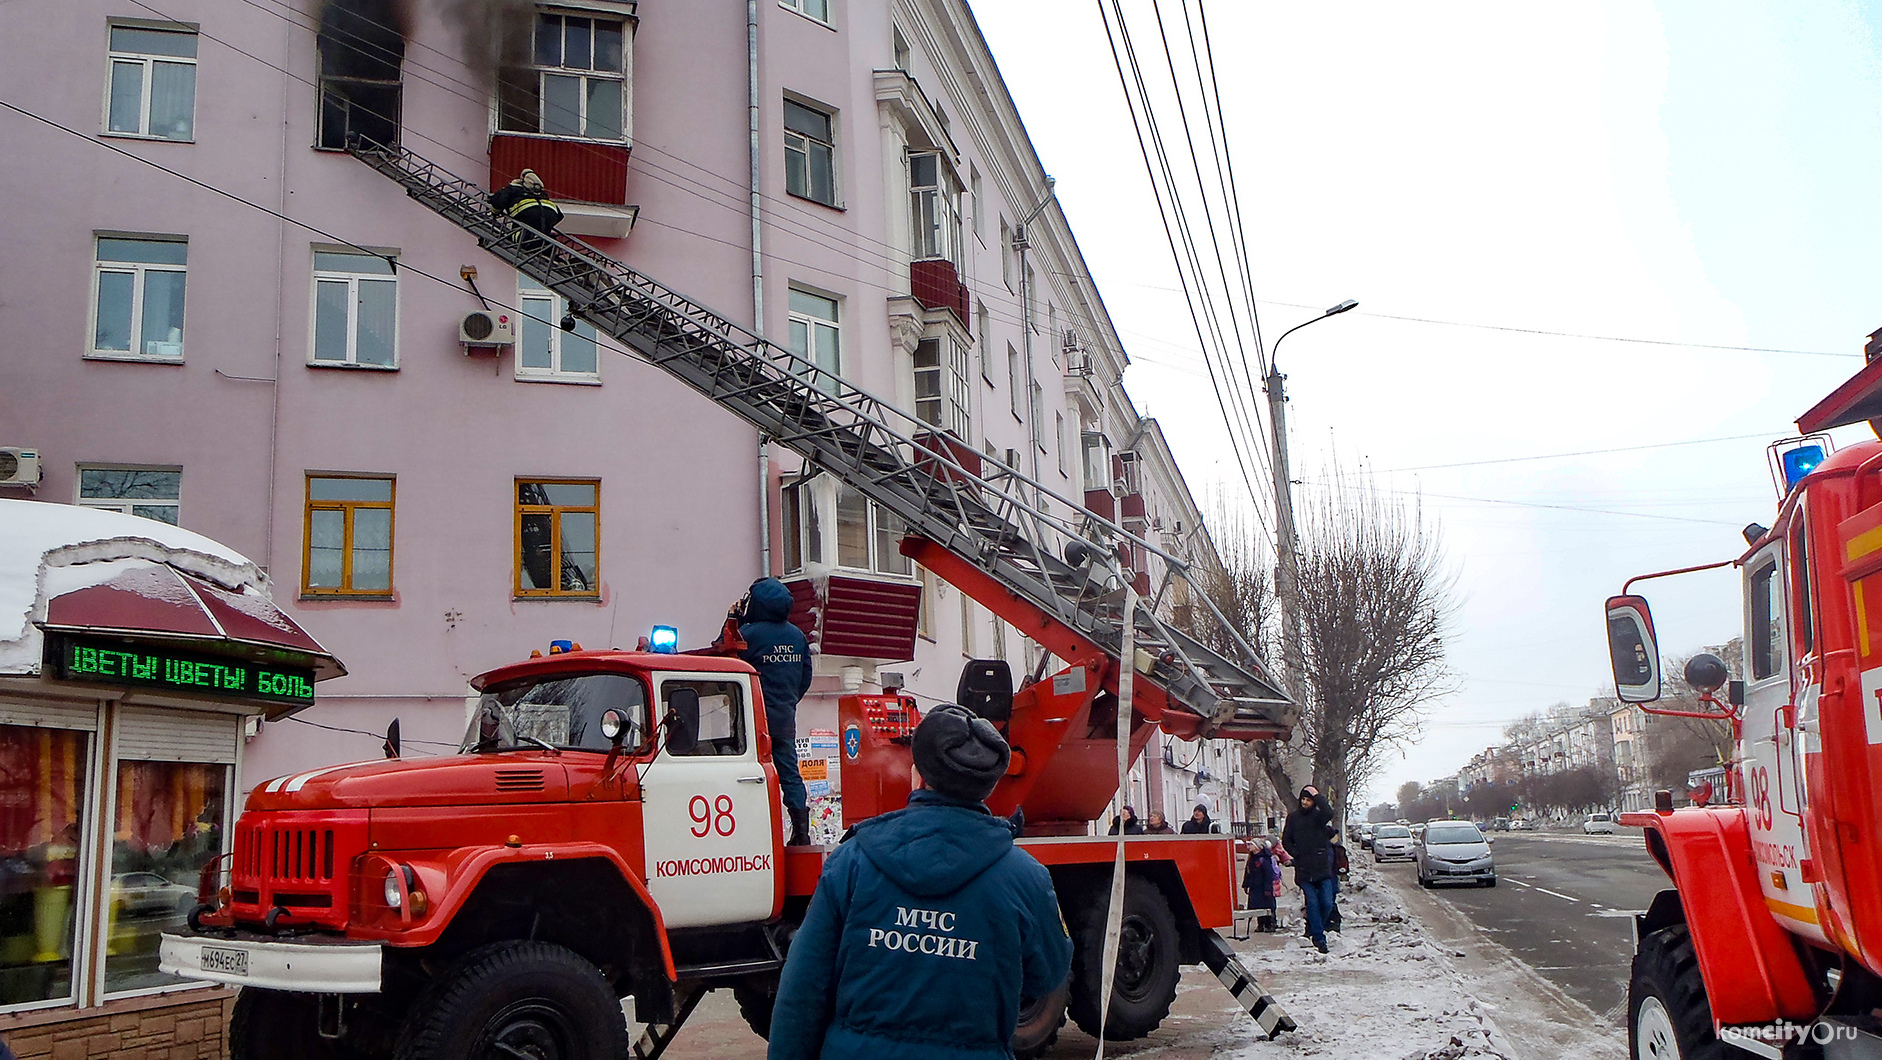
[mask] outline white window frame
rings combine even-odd
[[[1000,221],[1000,249],[1002,281],[1009,293],[1014,292],[1012,236],[1012,228],[1003,216]]]
[[[915,260],[946,260],[960,267],[963,254],[959,178],[942,152],[917,151],[908,153],[905,164],[910,200],[910,222],[911,252]],[[931,159],[934,169],[934,183],[916,184],[917,162]]]
[[[912,64],[912,49],[905,35],[898,24],[892,23],[892,32],[891,41],[893,68],[912,75],[910,68]]]
[[[1061,476],[1069,480],[1070,476],[1068,461],[1068,448],[1066,436],[1066,422],[1063,412],[1055,412],[1057,455],[1057,466]]]
[[[949,433],[962,440],[972,440],[971,395],[967,366],[968,356],[964,347],[947,333],[921,339],[915,354],[920,354],[920,346],[936,343],[936,363],[926,367],[916,364],[913,368],[915,383],[915,408],[917,421]],[[935,394],[928,397],[921,396],[921,380],[924,375],[936,376]],[[924,414],[924,405],[933,405],[936,415],[932,419]]]
[[[789,94],[784,97],[784,104],[793,105],[823,116],[829,124],[829,141],[817,140],[804,133],[789,128],[788,124],[783,124],[786,192],[789,196],[835,209],[842,209],[843,191],[840,180],[840,166],[838,148],[838,113],[834,108]],[[816,198],[811,192],[816,182],[810,176],[812,154],[810,144],[819,144],[828,150],[830,169],[828,178],[830,197],[828,201]],[[794,150],[805,157],[806,179],[811,183],[803,192],[791,191],[789,187],[790,155]]]
[[[568,303],[560,294],[541,286],[519,272],[517,300],[519,320],[518,340],[514,356],[514,376],[519,381],[590,385],[599,385],[601,381],[599,367],[603,348],[598,330],[585,321],[577,321],[577,334],[585,328],[589,334],[572,336],[560,327],[560,322],[569,312]],[[525,366],[523,347],[525,332],[532,322],[546,326],[549,331],[550,367]],[[592,342],[595,353],[595,368],[591,371],[569,370],[563,367],[563,349],[565,340],[570,337],[585,338]],[[540,316],[532,306],[548,306]]]
[[[984,197],[983,175],[970,161],[969,166],[969,190],[971,215],[970,219],[971,229],[980,244],[984,249],[986,238],[984,220],[982,216]]]
[[[841,377],[843,364],[843,340],[842,331],[843,301],[838,296],[805,286],[791,284],[789,291],[833,302],[835,315],[832,319],[791,308],[787,309],[787,337],[791,325],[802,324],[806,330],[806,345],[802,355],[812,364],[816,365],[831,376]],[[820,365],[817,360],[819,347],[816,337],[825,330],[835,336],[835,365]],[[817,376],[820,386],[829,391],[832,382],[823,376]]]
[[[115,511],[130,515],[138,515],[134,508],[168,508],[180,518],[181,465],[149,465],[88,463],[77,465],[74,486],[74,503],[84,507]],[[172,497],[87,497],[84,493],[85,472],[138,472],[173,473],[178,476],[177,495]],[[180,525],[177,519],[159,521],[166,521],[171,525]],[[146,514],[140,517],[155,518]]]
[[[1007,345],[1008,359],[1008,376],[1009,404],[1011,412],[1016,421],[1025,423],[1024,406],[1025,382],[1023,361],[1020,351],[1009,341]]]
[[[631,141],[632,84],[629,76],[632,66],[633,25],[629,19],[609,16],[606,12],[576,8],[564,9],[560,7],[535,11],[531,29],[529,67],[536,79],[535,131],[502,128],[503,110],[500,100],[494,118],[498,131],[507,134],[543,137],[560,140],[575,140],[606,144],[623,144]],[[591,22],[619,23],[621,30],[621,70],[602,70],[561,65],[545,66],[537,62],[537,36],[541,31],[543,17],[586,19]],[[545,131],[546,76],[573,77],[580,81],[578,122],[583,132],[577,134]],[[619,83],[621,92],[620,137],[589,136],[588,123],[589,92],[587,83],[591,80]],[[564,37],[559,53],[566,51],[566,22],[562,22]],[[592,60],[593,37],[591,29],[590,44]]]
[[[118,28],[185,35],[195,38],[200,46],[200,34],[197,27],[186,24],[113,20],[107,24],[107,62],[104,97],[100,124],[101,136],[133,138],[193,144],[196,124],[195,105],[198,60],[196,56],[183,57],[133,51],[120,51],[110,47],[110,31]],[[159,62],[191,67],[191,105],[190,134],[185,137],[171,137],[150,132],[150,114],[154,65]],[[141,65],[138,129],[134,132],[110,129],[111,88],[114,71],[117,63],[135,63]]]
[[[1039,453],[1044,453],[1048,450],[1042,428],[1044,405],[1043,386],[1036,380],[1030,384],[1030,432],[1032,440]]]
[[[985,299],[976,299],[975,313],[976,321],[977,355],[980,373],[984,382],[991,387],[997,384],[993,372],[990,326],[990,312]]]
[[[308,365],[312,367],[389,371],[397,371],[401,363],[401,288],[395,266],[390,274],[370,273],[314,268],[309,289]],[[358,311],[359,285],[363,282],[391,282],[393,286],[392,362],[387,365],[358,362],[360,324]],[[342,360],[318,359],[318,292],[321,281],[348,283],[346,359]],[[397,259],[398,251],[372,251],[369,256],[351,248],[316,247],[313,252]]]
[[[94,237],[93,267],[86,344],[87,358],[175,364],[183,364],[187,336],[188,238],[165,235],[118,233],[97,233]],[[146,275],[151,272],[171,272],[183,275],[185,290],[185,324],[176,355],[150,354],[140,351],[145,303]],[[132,348],[127,351],[98,349],[96,345],[101,281],[105,273],[127,274],[132,276],[132,305],[129,335]],[[175,243],[185,247],[185,262],[181,264],[108,261],[100,257],[100,242],[107,239],[144,242]]]
[[[829,16],[830,0],[779,0],[779,6],[819,24],[828,26],[832,24]],[[812,8],[818,5],[822,7],[822,15],[815,13]]]

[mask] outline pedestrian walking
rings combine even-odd
[[[1036,860],[1015,846],[1008,822],[989,813],[983,803],[1006,770],[1011,752],[995,727],[962,708],[948,704],[928,711],[912,738],[913,761],[925,786],[911,794],[907,808],[858,823],[853,837],[829,856],[782,973],[769,1036],[768,1060],[942,1060],[955,1057],[1007,1058],[1023,999],[1045,997],[1066,981],[1072,955],[1049,874]]]
[[[1127,805],[1122,807],[1120,814],[1114,817],[1111,823],[1108,834],[1113,835],[1136,835],[1145,833],[1143,823],[1138,818],[1133,807]]]
[[[1273,932],[1277,929],[1276,902],[1281,881],[1281,869],[1270,842],[1264,838],[1256,841],[1249,856],[1242,880],[1242,887],[1247,896],[1246,908],[1256,914],[1256,931]]]
[[[1181,829],[1181,834],[1211,834],[1219,831],[1219,827],[1214,823],[1210,816],[1206,805],[1199,803],[1194,807],[1190,819],[1184,823]]]
[[[772,760],[778,774],[783,804],[790,822],[792,833],[787,845],[809,845],[810,833],[807,793],[800,773],[796,748],[795,723],[797,705],[812,683],[813,666],[805,633],[788,621],[795,598],[779,579],[767,578],[754,582],[747,595],[744,618],[738,633],[747,645],[739,656],[757,669],[771,743]]]
[[[1327,953],[1325,936],[1328,915],[1334,907],[1335,874],[1332,867],[1330,826],[1332,822],[1331,815],[1316,787],[1308,784],[1299,793],[1299,808],[1289,813],[1283,830],[1282,843],[1294,861],[1295,881],[1303,893],[1307,935],[1320,952]]]
[[[1143,829],[1143,834],[1150,835],[1170,835],[1177,834],[1175,829],[1170,825],[1161,810],[1151,810],[1148,815],[1147,822]]]

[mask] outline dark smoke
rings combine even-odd
[[[432,0],[444,22],[457,32],[463,56],[470,69],[489,87],[503,71],[528,68],[532,58],[532,37],[538,9],[533,0]]]
[[[399,80],[405,44],[411,21],[408,0],[328,0],[321,11],[318,43],[323,77],[353,80],[395,82]]]

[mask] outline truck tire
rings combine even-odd
[[[1103,1037],[1112,1041],[1131,1041],[1151,1033],[1169,1013],[1180,974],[1180,949],[1177,922],[1168,902],[1155,883],[1134,875],[1126,879],[1117,964],[1108,1020],[1102,1024]],[[1068,1008],[1070,1019],[1093,1038],[1100,1034],[1102,970],[1107,914],[1105,892],[1097,892],[1077,905],[1072,934],[1074,949]]]
[[[1025,1003],[1020,1011],[1015,1032],[1010,1042],[1010,1047],[1016,1060],[1038,1060],[1056,1043],[1060,1029],[1065,1022],[1070,990],[1070,978],[1067,982],[1044,997]]]
[[[229,1055],[232,1060],[338,1060],[355,1054],[343,1051],[337,1043],[321,1038],[317,1031],[318,999],[316,995],[245,987],[238,992],[229,1026]]]
[[[621,1003],[599,969],[567,948],[534,941],[498,943],[472,951],[442,976],[418,999],[399,1037],[395,1060],[502,1060],[526,1055],[539,1060],[618,1060],[628,1054],[629,1040]]]
[[[731,990],[741,1015],[752,1031],[767,1042],[776,999],[777,982],[773,980],[765,983],[754,983],[748,980],[735,984]]]
[[[1714,1033],[1711,1012],[1687,926],[1680,923],[1646,935],[1641,941],[1634,959],[1628,998],[1628,1028],[1629,1056],[1635,1060],[1726,1060],[1735,1054]]]

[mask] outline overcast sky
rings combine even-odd
[[[1265,333],[1270,337],[1347,297],[1362,308],[1297,333],[1279,350],[1289,392],[1298,507],[1312,502],[1332,466],[1365,466],[1442,528],[1459,600],[1448,651],[1459,691],[1433,705],[1419,740],[1392,754],[1371,786],[1372,799],[1455,771],[1515,717],[1563,700],[1580,704],[1609,684],[1600,605],[1629,575],[1737,556],[1744,523],[1769,521],[1776,501],[1764,445],[1794,430],[1794,418],[1858,368],[1865,334],[1882,326],[1872,242],[1882,216],[1877,7],[1850,3],[1294,4],[1215,1],[1208,11]],[[973,6],[1133,361],[1125,384],[1141,410],[1161,421],[1195,491],[1244,491],[1204,370],[1097,10],[1093,0],[984,1]],[[1738,630],[1737,575],[1712,572],[1649,585],[1667,655],[1726,640]],[[1831,354],[1761,353],[1591,340],[1408,321],[1396,318]],[[1142,62],[1163,63],[1148,2],[1125,3]],[[1623,453],[1553,457],[1628,446],[1662,446]],[[1181,20],[1177,0],[1162,0],[1166,24]]]

